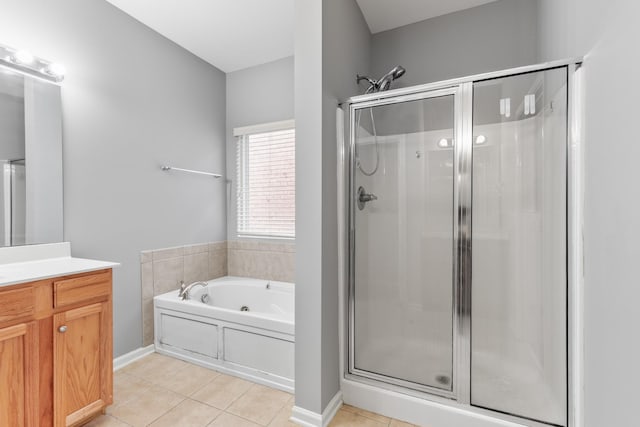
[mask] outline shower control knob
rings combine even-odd
[[[364,208],[366,203],[377,200],[377,196],[373,195],[375,194],[366,193],[366,191],[361,185],[358,190],[358,196],[357,200],[358,208],[361,210],[365,209]]]
[[[58,327],[58,331],[61,333],[65,333],[67,330],[67,326],[65,325]]]

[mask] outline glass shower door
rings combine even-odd
[[[454,118],[455,90],[445,90],[408,99],[397,99],[384,104],[361,105],[353,111],[354,131],[351,150],[351,220],[350,337],[349,371],[361,376],[413,389],[448,394],[453,393],[454,217]]]
[[[473,128],[473,190],[471,348],[471,404],[555,425],[567,425],[567,405],[567,228],[567,68],[555,69],[474,83]]]

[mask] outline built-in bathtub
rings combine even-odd
[[[209,281],[206,287],[195,287],[190,291],[188,300],[180,300],[177,290],[154,297],[155,348],[158,352],[290,392],[294,389],[294,285],[290,283],[229,276]]]

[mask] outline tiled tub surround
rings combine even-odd
[[[294,282],[295,263],[295,243],[268,243],[257,241],[245,241],[233,240],[227,242],[228,252],[228,274],[232,276],[247,277],[285,282]]]
[[[235,241],[229,241],[206,243],[145,251],[141,252],[142,311],[143,317],[143,345],[147,346],[153,343],[153,297],[179,288],[178,283],[182,280],[187,284],[195,281],[215,279],[226,275],[289,282],[294,282],[295,243],[269,243],[258,241]]]
[[[143,331],[143,346],[152,345],[154,336],[153,327],[153,297],[174,290],[178,290],[180,280],[187,283],[227,276],[227,242],[214,242],[141,252],[141,272]]]

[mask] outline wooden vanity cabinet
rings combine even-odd
[[[38,388],[37,368],[38,358],[36,328],[35,322],[28,322],[0,328],[0,394],[0,426],[38,426],[37,416]]]
[[[93,272],[0,288],[0,426],[52,426],[57,427],[81,425],[102,412],[112,401],[112,272],[108,269]]]

